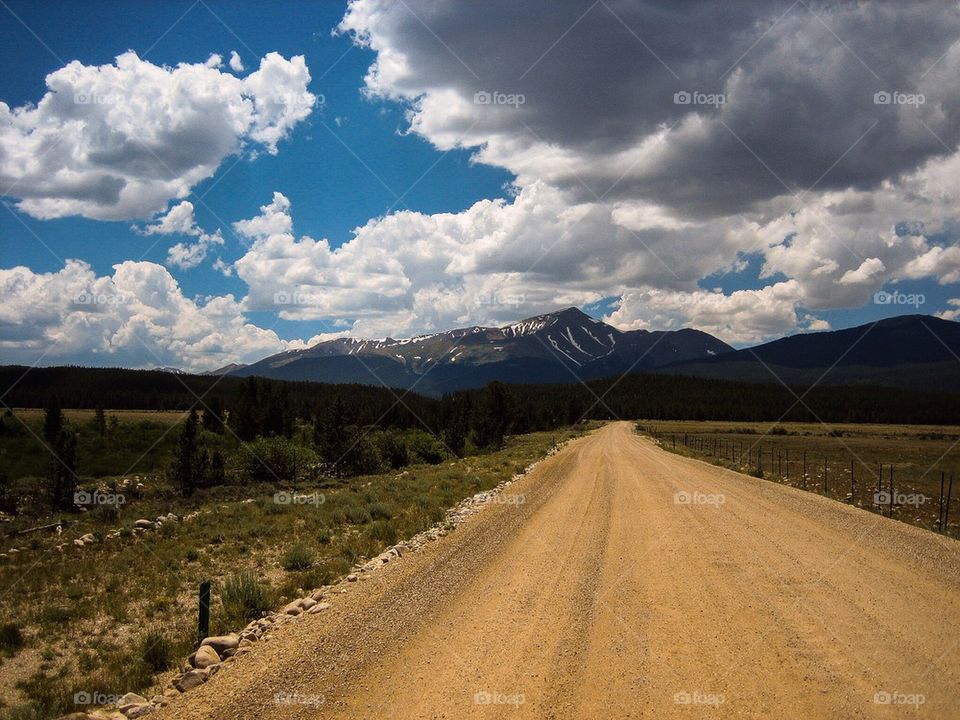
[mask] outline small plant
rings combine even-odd
[[[11,655],[24,646],[25,641],[19,625],[13,622],[7,622],[0,626],[0,650]]]
[[[221,593],[221,600],[227,614],[232,618],[241,622],[245,622],[258,616],[263,612],[269,609],[270,604],[267,592],[251,571],[244,570],[228,578],[224,583]]]
[[[345,511],[345,518],[348,523],[355,525],[365,524],[371,520],[369,511],[365,508],[357,506],[350,506]]]
[[[198,550],[194,548],[191,548],[186,551],[185,557],[186,561],[191,562],[195,562],[200,559],[200,554]]]
[[[313,554],[311,550],[302,544],[297,544],[288,548],[284,555],[282,562],[283,568],[288,571],[306,570],[312,566],[313,562]]]
[[[369,516],[374,520],[390,520],[394,514],[394,510],[389,504],[381,502],[372,502],[368,507]]]
[[[143,662],[155,672],[160,672],[171,667],[174,661],[174,655],[172,645],[168,637],[158,628],[154,628],[147,631],[141,638],[139,642],[139,655]]]

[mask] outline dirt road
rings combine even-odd
[[[333,596],[331,609],[278,628],[274,637],[153,717],[166,718],[433,718],[776,717],[781,718],[960,717],[960,543],[807,493],[672,455],[635,434],[628,423],[615,423],[573,442],[508,490],[515,502],[489,506],[449,536]]]

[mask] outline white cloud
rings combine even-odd
[[[857,269],[845,272],[838,281],[840,284],[855,284],[868,282],[877,275],[885,271],[884,263],[878,258],[869,258],[864,260]]]
[[[936,313],[936,317],[946,320],[960,321],[960,298],[952,298],[947,301],[948,306],[950,306],[950,309],[946,309],[940,312]]]
[[[944,3],[934,13],[874,2],[791,7],[789,2],[746,2],[721,10],[714,2],[687,2],[682,16],[661,13],[648,3],[598,5],[584,13],[580,3],[557,1],[548,13],[530,13],[512,2],[493,0],[480,12],[471,4],[353,0],[340,27],[377,55],[365,79],[368,94],[407,105],[410,130],[440,149],[472,148],[476,160],[513,171],[520,193],[515,201],[487,209],[481,227],[477,204],[454,219],[386,218],[358,229],[354,243],[361,247],[387,231],[398,258],[418,237],[430,237],[455,282],[428,283],[428,274],[401,260],[410,289],[396,294],[389,321],[412,327],[431,327],[437,318],[476,318],[467,288],[503,280],[536,296],[547,285],[572,294],[625,295],[620,316],[631,323],[649,315],[631,310],[631,300],[655,290],[660,304],[682,298],[695,306],[662,315],[665,321],[706,324],[738,341],[822,324],[805,310],[860,307],[884,284],[904,278],[960,282],[956,198],[960,192],[960,159],[951,149],[960,135],[956,73],[960,65],[960,10]],[[765,289],[724,296],[703,295],[697,284],[715,274],[743,272],[747,256],[759,257]],[[877,105],[874,92],[899,89],[924,93],[927,102],[919,105]],[[714,106],[674,102],[676,91],[724,92],[724,103]],[[824,23],[828,24],[885,80],[876,87]],[[476,92],[523,93],[524,103],[478,102]],[[528,271],[536,247],[559,241],[556,251]],[[726,323],[707,312],[716,305],[736,308],[737,318]],[[897,53],[881,52],[880,37],[903,39]],[[655,52],[641,46],[623,24],[642,30]],[[777,296],[772,308],[748,299]],[[408,236],[394,229],[403,224],[419,226]],[[434,297],[418,309],[416,297]]]
[[[284,349],[286,345],[273,331],[261,329],[247,322],[232,295],[192,300],[184,297],[178,284],[164,267],[153,263],[128,261],[115,265],[112,276],[97,276],[88,264],[72,259],[57,273],[35,273],[24,267],[0,270],[0,293],[5,298],[0,310],[0,343],[6,362],[33,364],[42,357],[43,363],[78,362],[138,367],[175,366],[190,370],[208,370],[233,362],[249,362]]]
[[[197,183],[212,176],[226,156],[259,148],[276,154],[278,143],[311,112],[316,97],[306,89],[311,77],[302,55],[288,60],[273,52],[262,58],[259,68],[242,79],[221,71],[219,55],[202,64],[181,63],[174,67],[153,65],[129,51],[117,57],[113,65],[89,66],[75,60],[46,77],[47,91],[37,104],[13,108],[0,101],[0,184],[9,187],[21,210],[42,220],[73,215],[106,220],[146,218],[163,209],[170,199],[184,198]]]
[[[691,326],[712,334],[729,343],[753,343],[797,329],[797,308],[800,298],[800,286],[795,280],[770,285],[758,290],[740,290],[727,294],[702,290],[687,292],[665,291],[654,288],[629,291],[623,294],[619,307],[605,319],[618,327],[633,329],[677,329]]]
[[[158,235],[175,234],[193,236],[198,239],[193,242],[179,242],[168,249],[167,265],[184,270],[191,269],[201,264],[212,246],[225,244],[219,229],[211,234],[206,232],[197,225],[193,205],[190,201],[181,201],[153,223],[141,228],[134,226],[136,232],[146,235]]]
[[[238,73],[244,71],[245,68],[241,58],[236,51],[231,51],[229,59],[229,67],[234,71]]]

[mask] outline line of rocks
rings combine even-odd
[[[334,584],[321,587],[310,594],[292,601],[279,610],[252,621],[238,633],[204,638],[197,649],[187,660],[188,666],[173,678],[164,692],[149,699],[135,693],[127,693],[117,703],[117,711],[98,710],[91,713],[76,713],[64,716],[58,720],[132,720],[143,717],[168,704],[174,698],[207,682],[224,667],[250,651],[257,642],[270,642],[272,629],[300,618],[321,613],[331,607],[330,599],[340,582],[352,583],[368,579],[370,574],[403,557],[404,552],[417,552],[427,545],[447,535],[468,518],[494,502],[508,488],[535,468],[542,460],[528,465],[523,471],[500,483],[490,490],[479,492],[447,510],[445,519],[410,539],[399,543],[367,562],[355,565],[352,572]],[[555,454],[565,443],[553,445],[546,457]],[[348,591],[344,588],[340,588],[341,594]]]

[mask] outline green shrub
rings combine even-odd
[[[14,622],[7,622],[0,626],[0,650],[10,654],[15,652],[24,646],[25,642],[23,635],[18,624]]]
[[[444,444],[431,434],[421,430],[412,430],[407,433],[407,446],[412,462],[419,463],[438,464],[444,460],[448,454]]]
[[[372,524],[369,529],[369,533],[371,538],[377,541],[382,545],[394,545],[398,539],[398,533],[396,528],[392,522],[388,521],[380,521]]]
[[[282,565],[285,570],[290,571],[305,570],[311,567],[314,559],[312,551],[303,544],[296,544],[287,549],[282,560]]]
[[[263,612],[269,610],[271,605],[267,592],[251,571],[243,570],[225,580],[221,593],[221,600],[227,614],[230,618],[241,622],[245,622],[258,616]]]
[[[294,482],[310,477],[314,466],[319,462],[319,457],[312,448],[294,443],[291,439],[280,437],[259,437],[255,440],[243,444],[228,460],[229,473],[242,482]]]
[[[386,431],[378,434],[375,441],[379,449],[380,454],[386,464],[393,469],[399,469],[409,464],[409,456],[407,446],[401,434],[395,431]]]
[[[139,657],[145,664],[155,672],[160,672],[169,668],[174,664],[174,654],[172,644],[164,632],[158,628],[149,629],[139,640]]]
[[[368,511],[372,520],[390,520],[394,515],[394,511],[392,506],[383,502],[373,502],[368,505]]]
[[[345,518],[348,523],[356,525],[368,523],[371,519],[370,514],[367,508],[359,506],[351,505],[346,508],[344,512]]]

